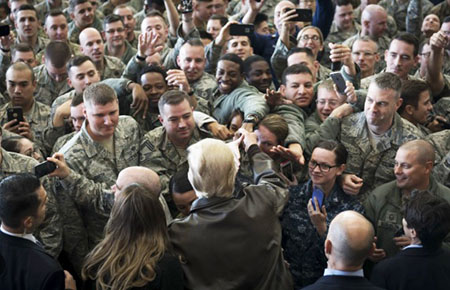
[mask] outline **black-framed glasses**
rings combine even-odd
[[[338,167],[338,165],[333,165],[333,166],[323,163],[317,163],[316,161],[312,160],[310,160],[308,164],[308,167],[312,170],[314,170],[318,165],[321,172],[329,172],[331,168]]]

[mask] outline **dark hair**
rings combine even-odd
[[[201,39],[208,39],[212,41],[214,40],[211,34],[210,34],[204,30],[200,29],[201,30],[198,30],[200,38]]]
[[[166,92],[160,97],[158,104],[158,107],[160,114],[163,112],[163,108],[165,104],[172,105],[177,105],[181,103],[185,100],[187,100],[191,105],[191,100],[190,98],[185,92],[176,90],[170,90]]]
[[[320,148],[333,152],[335,155],[335,161],[337,166],[344,164],[346,164],[347,159],[348,155],[348,152],[343,144],[333,140],[323,140],[318,143],[313,149]]]
[[[417,38],[417,37],[410,33],[404,32],[406,33],[401,33],[396,36],[393,40],[395,40],[402,41],[414,46],[414,50],[413,54],[415,58],[418,54],[419,50],[419,41]],[[392,40],[391,43],[392,45]]]
[[[407,223],[407,227],[415,230],[424,248],[432,249],[436,249],[440,247],[444,239],[450,231],[450,205],[448,201],[431,193],[426,192],[416,194],[406,205],[404,211],[404,217]]]
[[[33,49],[29,44],[25,43],[17,43],[12,49],[12,57],[14,57],[17,51],[18,52],[33,52],[34,57],[35,55],[35,53]]]
[[[58,41],[52,41],[46,46],[45,51],[45,60],[50,62],[54,67],[58,68],[62,68],[66,66],[71,56],[71,53],[70,48],[66,42]]]
[[[450,15],[448,16],[447,16],[443,19],[442,23],[446,23],[450,22]]]
[[[89,2],[90,4],[90,1],[88,0],[69,0],[69,6],[68,8],[69,12],[74,12],[75,9],[77,5],[79,5]]]
[[[267,60],[261,56],[257,55],[251,55],[253,56],[249,56],[243,63],[244,70],[244,74],[248,77],[250,73],[253,62],[254,63],[259,61],[263,61],[267,63]]]
[[[353,4],[351,0],[335,0],[336,7],[337,6],[346,6],[350,4],[351,4],[353,8]]]
[[[228,18],[222,15],[214,14],[208,19],[213,20],[220,20],[220,23],[222,27],[226,25],[228,21]]]
[[[240,72],[242,75],[243,71],[243,60],[237,55],[233,53],[228,53],[223,55],[219,58],[219,62],[225,60],[233,62],[239,65],[240,69]]]
[[[21,11],[31,10],[35,12],[36,19],[37,17],[37,12],[34,6],[30,4],[24,4],[20,6],[17,10],[15,14],[17,15],[18,12]],[[16,20],[17,22],[17,19]]]
[[[83,95],[81,94],[74,94],[74,98],[73,96],[71,103],[71,107],[76,107],[81,104],[84,103]]]
[[[5,10],[6,14],[10,14],[11,13],[11,9],[9,8],[8,3],[7,1],[3,2],[0,2],[0,8],[6,9]]]
[[[183,169],[178,171],[171,177],[169,184],[169,190],[170,194],[177,193],[182,194],[192,190],[194,189],[188,179],[188,169]]]
[[[52,17],[63,16],[65,17],[65,15],[62,10],[58,9],[54,9],[50,10],[50,12],[46,14],[45,19],[46,21],[48,17]]]
[[[146,74],[149,73],[158,73],[162,76],[165,83],[167,84],[166,80],[167,74],[165,70],[161,67],[157,65],[148,65],[150,66],[146,66],[140,71],[138,79],[138,81],[141,85],[141,77]]]
[[[162,13],[157,10],[150,10],[145,16],[145,18],[154,17],[160,17],[167,26],[167,24],[166,19],[164,17]]]
[[[302,64],[296,64],[290,66],[285,69],[282,75],[282,84],[286,85],[286,78],[288,75],[297,74],[308,74],[312,76],[313,78],[313,75],[310,69],[306,66]]]
[[[314,55],[311,49],[306,47],[295,47],[289,50],[286,58],[288,58],[292,55],[298,53],[305,53],[310,59],[314,61],[315,59]]]
[[[39,197],[36,191],[40,188],[41,184],[38,178],[30,174],[17,174],[4,178],[0,183],[0,220],[6,225],[13,228],[20,228],[23,219],[29,216],[35,216],[40,203]]]
[[[262,22],[267,21],[268,21],[268,16],[266,14],[262,13],[258,13],[255,18],[254,22],[254,26],[257,26],[261,24]]]
[[[403,81],[402,85],[401,94],[401,98],[403,101],[401,105],[398,110],[397,110],[399,114],[403,113],[407,105],[410,105],[417,109],[419,100],[419,94],[430,89],[428,84],[424,81],[417,79],[413,79],[415,80],[407,80]]]
[[[112,23],[120,21],[124,27],[124,24],[122,19],[119,15],[113,14],[109,14],[111,15],[106,16],[103,21],[103,29],[106,33],[106,25]]]
[[[90,61],[93,65],[94,63],[91,58],[85,55],[77,55],[73,57],[72,57],[67,64],[67,72],[70,72],[70,70],[72,67],[76,67],[80,66],[87,61]]]
[[[183,47],[186,43],[190,45],[191,46],[197,47],[201,47],[204,48],[204,45],[200,38],[189,38],[183,45]]]
[[[23,138],[26,138],[21,136],[15,136],[15,135],[5,139],[3,139],[1,143],[1,146],[4,150],[12,152],[19,153],[20,151],[20,145],[19,141]]]

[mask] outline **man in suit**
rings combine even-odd
[[[403,229],[405,233],[411,240],[411,244],[407,246],[399,253],[390,259],[385,260],[376,265],[372,273],[371,280],[374,284],[387,289],[406,289],[410,290],[419,289],[434,289],[439,290],[447,289],[450,284],[450,251],[442,247],[443,241],[450,231],[450,205],[447,200],[434,194],[426,193],[417,194],[407,203],[403,220]]]
[[[303,289],[311,290],[320,289],[331,289],[335,290],[342,289],[356,289],[379,290],[380,288],[374,286],[363,277],[363,272],[362,267],[365,260],[375,248],[374,239],[374,229],[370,222],[360,214],[354,211],[344,211],[337,215],[330,224],[324,250],[328,261],[328,266],[324,272],[324,276],[311,285]]]
[[[50,255],[46,253],[38,240],[31,234],[43,221],[45,217],[47,195],[38,178],[29,174],[19,174],[4,178],[0,183],[0,218],[2,222],[0,229],[0,259],[4,267],[0,267],[0,286],[4,289],[76,289],[75,282],[68,272],[65,284],[65,273],[61,267]]]

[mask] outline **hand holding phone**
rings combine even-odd
[[[8,122],[13,120],[17,120],[17,123],[22,122],[24,122],[23,114],[23,110],[22,107],[13,107],[7,109],[7,114]]]
[[[319,210],[321,209],[323,204],[324,194],[322,190],[316,187],[315,186],[313,191],[312,198],[312,203],[314,210]],[[319,209],[316,209],[315,201],[317,200],[319,207]]]
[[[344,78],[340,72],[332,72],[331,74],[330,72],[330,77],[331,77],[333,81],[336,85],[338,93],[342,95],[346,95],[345,93],[346,87],[346,83]]]
[[[39,164],[34,167],[34,172],[35,176],[39,178],[44,176],[47,175],[55,170],[56,170],[57,167],[55,163],[50,161],[45,161]]]
[[[230,35],[235,36],[250,36],[253,32],[254,34],[254,25],[252,24],[238,24],[234,23],[230,25],[229,30]]]

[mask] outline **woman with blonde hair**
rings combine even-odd
[[[122,290],[131,289],[183,289],[183,272],[178,259],[170,254],[165,217],[163,210],[157,198],[142,186],[137,184],[131,184],[122,190],[116,198],[110,217],[105,229],[105,238],[88,254],[82,272],[83,280],[87,280],[85,289],[112,289]]]

